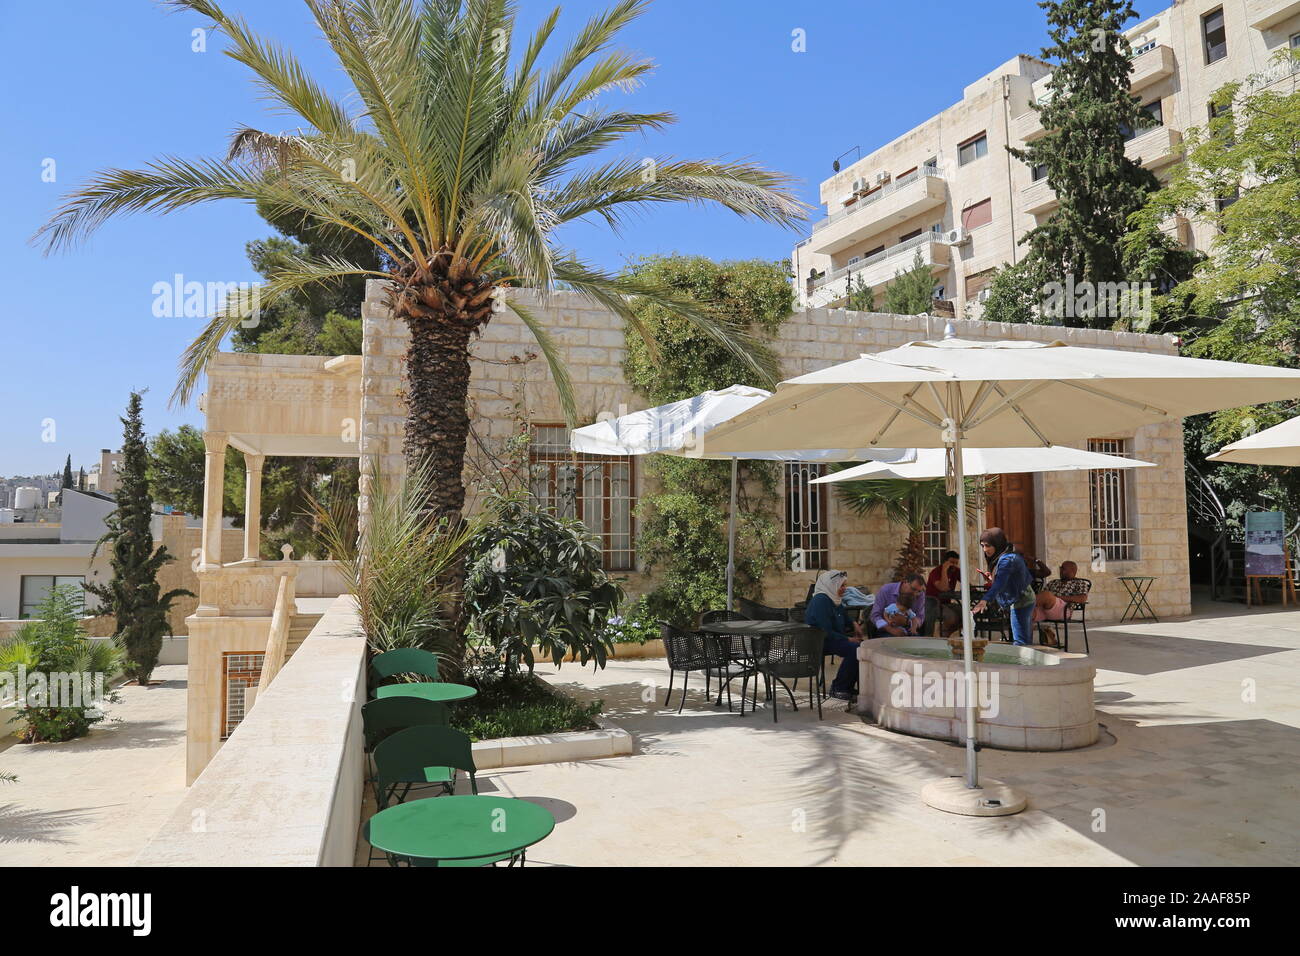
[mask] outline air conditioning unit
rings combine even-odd
[[[866,178],[858,178],[853,180],[852,187],[853,192],[858,193],[866,192],[869,188]]]
[[[876,185],[881,185],[890,181],[891,177],[890,173],[886,171],[881,171],[876,174],[875,181]]]
[[[967,232],[961,227],[951,229],[947,230],[942,233],[942,241],[946,244],[952,246],[957,246],[962,245],[968,242],[970,238]]]

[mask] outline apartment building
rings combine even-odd
[[[1034,57],[1020,55],[964,88],[962,100],[900,137],[840,169],[821,184],[820,197],[827,213],[791,253],[799,304],[811,308],[842,305],[850,292],[865,286],[874,290],[876,306],[894,276],[912,267],[917,253],[934,274],[935,314],[980,315],[982,294],[997,267],[1019,261],[1023,235],[1054,212],[1058,202],[1041,169],[1032,169],[1010,156],[1005,147],[1028,144],[1045,133],[1033,105],[1049,95],[1050,66]],[[1223,84],[1265,72],[1277,50],[1300,47],[1300,0],[1182,0],[1126,31],[1132,50],[1131,88],[1150,120],[1129,133],[1127,153],[1163,179],[1178,159],[1185,131],[1210,121],[1210,97]],[[1187,247],[1208,251],[1215,230],[1209,224],[1180,219],[1167,225],[1171,234]],[[1286,69],[1270,73],[1264,86],[1288,92],[1296,89],[1300,76]]]

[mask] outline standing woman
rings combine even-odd
[[[805,623],[824,632],[824,653],[839,656],[843,659],[831,686],[831,697],[842,700],[851,700],[858,673],[857,649],[863,638],[860,623],[850,622],[841,605],[843,593],[847,585],[847,573],[839,570],[822,571],[816,580],[814,593],[805,610]]]
[[[1017,554],[1001,529],[995,527],[986,529],[980,536],[980,544],[991,571],[983,574],[991,582],[983,598],[973,607],[973,614],[985,613],[990,603],[995,603],[1007,611],[1010,620],[1013,642],[1020,646],[1032,645],[1031,619],[1036,596],[1032,588],[1032,573],[1021,555]]]

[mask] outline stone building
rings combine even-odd
[[[1095,583],[1089,619],[1116,619],[1128,603],[1119,575],[1140,574],[1157,577],[1149,598],[1158,615],[1176,615],[1190,612],[1181,425],[1138,428],[1133,434],[1095,436],[1090,448],[1155,462],[1159,467],[1122,472],[1004,476],[994,485],[985,519],[1004,526],[1025,549],[1053,567],[1073,559]],[[473,438],[465,476],[470,485],[497,464],[489,459],[510,437],[530,429],[536,492],[555,501],[553,462],[571,463],[563,415],[545,363],[523,324],[508,309],[496,315],[473,347],[475,358],[471,389]],[[853,582],[874,589],[888,579],[905,532],[884,520],[852,516],[825,486],[808,486],[819,466],[786,465],[774,516],[790,547],[802,547],[816,566],[845,569]],[[573,382],[581,424],[647,406],[623,379],[623,323],[619,317],[571,292],[554,293],[544,304],[532,292],[514,291],[552,328]],[[796,313],[782,326],[775,346],[785,379],[913,340],[942,337],[945,319],[814,309]],[[391,318],[382,300],[382,283],[370,282],[365,305],[361,443],[363,463],[372,456],[387,475],[404,470],[402,359],[407,340],[404,324]],[[636,553],[636,500],[650,488],[643,463],[632,460],[585,458],[580,463],[582,490],[571,507],[603,540],[609,569],[624,579],[631,594],[652,588],[653,580]],[[956,320],[957,335],[977,339],[1064,339],[1068,344],[1171,353],[1177,348],[1162,336]],[[784,606],[802,599],[812,574],[778,571],[763,582],[767,602]],[[930,556],[936,559],[956,539],[950,528],[935,526],[925,532]]]
[[[1033,169],[1011,156],[1004,147],[1020,147],[1044,135],[1039,114],[1030,105],[1049,96],[1050,66],[1035,58],[1021,54],[965,87],[960,101],[888,143],[842,167],[821,184],[820,197],[827,214],[791,252],[801,306],[840,305],[850,290],[864,283],[880,296],[898,272],[909,269],[918,253],[934,274],[936,307],[960,315],[979,315],[982,295],[997,267],[1016,262],[1024,255],[1019,240],[1054,212],[1058,204],[1042,169]],[[1125,31],[1132,50],[1131,89],[1148,117],[1141,128],[1129,131],[1126,153],[1165,180],[1177,159],[1186,131],[1207,125],[1211,117],[1210,98],[1222,85],[1264,73],[1261,88],[1294,93],[1300,76],[1290,68],[1271,69],[1270,58],[1279,51],[1300,47],[1300,0],[1181,0]],[[1179,217],[1164,226],[1184,247],[1209,252],[1214,225]]]

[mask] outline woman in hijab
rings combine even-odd
[[[851,701],[858,674],[857,648],[863,637],[860,625],[856,622],[850,623],[841,603],[847,580],[846,571],[826,570],[818,576],[813,595],[809,601],[805,613],[805,623],[822,631],[824,635],[824,653],[840,656],[843,660],[831,687],[831,697]]]
[[[973,606],[973,614],[985,613],[990,603],[995,603],[1006,611],[1010,620],[1013,641],[1016,645],[1027,646],[1032,644],[1031,620],[1036,596],[1032,588],[1032,573],[1021,555],[1017,553],[1000,528],[992,527],[981,533],[980,542],[991,572],[982,572],[990,584],[983,598]]]

